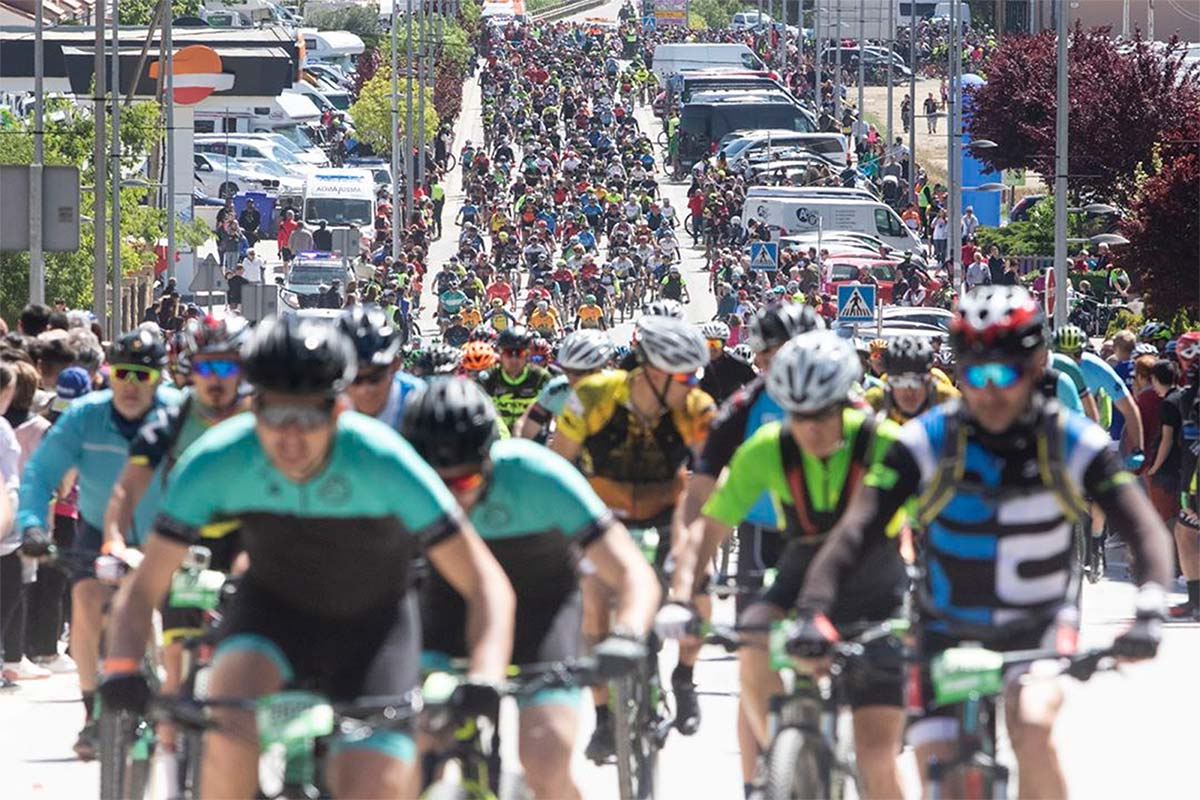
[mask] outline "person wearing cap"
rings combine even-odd
[[[31,557],[45,557],[51,545],[47,515],[50,501],[65,474],[74,468],[78,475],[80,517],[73,549],[93,555],[82,560],[72,576],[71,656],[77,661],[86,723],[76,743],[76,754],[85,761],[95,757],[99,734],[91,713],[96,682],[102,612],[113,590],[97,581],[91,564],[101,551],[104,514],[112,488],[124,465],[130,443],[152,410],[180,403],[179,391],[159,385],[168,357],[161,336],[141,327],[118,338],[108,353],[110,389],[89,394],[64,410],[23,471],[17,525],[23,536],[22,552]],[[161,480],[153,481],[137,509],[129,532],[132,542],[139,542],[148,529],[161,500]]]

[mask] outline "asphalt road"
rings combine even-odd
[[[1055,735],[1073,796],[1082,798],[1175,797],[1195,796],[1194,733],[1191,723],[1200,716],[1200,700],[1190,689],[1200,657],[1200,625],[1171,624],[1158,660],[1099,675],[1087,684],[1068,686],[1068,698]],[[20,685],[18,689],[0,694],[0,798],[11,800],[68,798],[82,800],[96,796],[98,767],[76,761],[70,748],[82,720],[76,676],[66,675]],[[659,763],[664,798],[739,798],[741,793],[736,732],[736,664],[724,652],[707,648],[695,673],[702,693],[703,727],[691,739],[672,734]],[[1104,644],[1127,622],[1134,588],[1115,578],[1086,588],[1082,620],[1085,643]],[[686,248],[684,268],[693,300],[687,313],[694,322],[709,319],[714,311],[699,253]],[[616,798],[615,768],[593,766],[577,754],[574,772],[588,799]],[[457,139],[480,140],[478,95],[471,85]],[[451,218],[462,196],[456,172],[448,185],[447,215]],[[679,210],[685,209],[684,185],[663,184],[665,193]],[[908,751],[902,757],[910,797],[916,797],[915,766]],[[451,237],[432,247],[434,265],[450,253]],[[615,16],[619,3],[586,12],[586,16]],[[722,601],[717,608],[718,620],[732,621],[732,605]],[[584,708],[580,750],[591,727],[591,711]],[[674,651],[668,646],[662,660],[667,669],[674,664]],[[506,764],[517,764],[510,735]],[[619,339],[628,338],[628,324],[615,331]],[[511,709],[507,713],[505,730],[513,730]]]

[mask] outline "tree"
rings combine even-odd
[[[1156,145],[1166,140],[1194,140],[1200,137],[1200,69],[1184,65],[1182,45],[1174,41],[1165,48],[1137,37],[1130,45],[1116,42],[1107,28],[1084,31],[1078,23],[1072,35],[1068,60],[1070,117],[1069,130],[1070,185],[1072,193],[1120,202],[1127,200],[1134,188],[1134,175],[1139,166],[1149,161]],[[998,147],[977,151],[978,158],[993,169],[1031,168],[1045,176],[1054,175],[1057,41],[1053,30],[1035,36],[1007,36],[990,58],[987,85],[968,90],[971,138],[993,140]]]
[[[347,31],[361,37],[367,50],[377,46],[385,31],[379,17],[379,10],[376,4],[350,5],[339,7],[321,7],[308,10],[305,15],[305,24],[321,30]]]
[[[159,4],[158,0],[122,0],[119,4],[119,17],[121,25],[148,26],[154,11]],[[173,17],[192,16],[198,14],[201,4],[201,0],[172,0]]]
[[[392,110],[390,70],[380,69],[363,87],[358,99],[350,108],[350,114],[357,137],[380,154],[391,155]],[[425,127],[430,140],[437,130],[438,119],[433,88],[427,86],[425,94]],[[407,120],[407,92],[401,80],[398,101],[400,127],[402,134]],[[414,125],[418,124],[416,107],[414,109]],[[414,85],[414,106],[418,99],[416,89]]]
[[[1194,320],[1197,316],[1200,299],[1200,274],[1196,261],[1200,250],[1200,157],[1194,152],[1163,162],[1155,174],[1147,175],[1140,181],[1130,204],[1130,215],[1123,225],[1124,234],[1130,241],[1125,260],[1137,273],[1154,314],[1164,319],[1174,312],[1187,311]]]

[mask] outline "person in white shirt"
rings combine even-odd
[[[241,264],[245,267],[245,276],[252,282],[262,282],[265,278],[265,261],[257,255],[256,250],[252,248],[247,251],[247,253]]]
[[[961,219],[962,236],[964,241],[968,238],[974,238],[980,223],[978,218],[973,211],[973,207],[967,206]]]
[[[991,275],[987,263],[983,261],[981,254],[976,253],[975,258],[971,264],[967,267],[965,279],[968,290],[976,288],[978,286],[990,283]]]

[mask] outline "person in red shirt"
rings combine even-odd
[[[285,263],[290,263],[293,255],[287,245],[293,231],[297,228],[297,224],[295,220],[295,215],[292,209],[285,210],[283,220],[279,223],[277,235],[277,244],[280,255],[282,259]]]
[[[692,237],[694,246],[698,244],[700,234],[702,233],[702,225],[705,200],[702,192],[697,191],[688,198],[688,206],[692,219]]]
[[[965,265],[970,264],[974,261],[975,255],[978,250],[977,246],[972,238],[966,238],[962,246],[961,257],[961,263]]]
[[[513,290],[510,283],[501,277],[486,287],[485,291],[485,295],[488,300],[499,299],[506,305],[510,305],[513,298]]]

